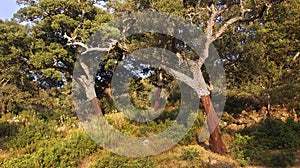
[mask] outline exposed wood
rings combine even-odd
[[[203,104],[206,116],[207,116],[207,120],[208,128],[210,133],[209,146],[212,152],[220,154],[225,154],[226,150],[227,150],[225,144],[223,143],[220,129],[219,124],[219,119],[215,110],[212,103],[210,96],[201,96],[201,100]]]
[[[103,113],[101,108],[96,97],[95,96],[92,100],[92,105],[93,103],[94,109],[95,111],[97,116],[99,117],[103,117]]]

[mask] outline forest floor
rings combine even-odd
[[[42,164],[55,165],[57,161],[52,159],[69,157],[70,153],[64,153],[69,151],[76,154],[71,160],[77,163],[75,167],[85,168],[88,167],[121,167],[125,165],[132,168],[145,167],[165,168],[170,167],[178,168],[193,167],[218,168],[253,167],[300,167],[300,152],[299,145],[293,154],[293,160],[289,159],[290,155],[289,148],[287,147],[276,148],[278,141],[282,141],[292,139],[287,145],[300,143],[298,136],[293,136],[291,131],[296,130],[300,128],[298,115],[290,114],[287,109],[272,109],[270,117],[274,128],[272,134],[266,133],[272,137],[261,138],[263,144],[267,142],[276,147],[265,150],[260,148],[262,144],[251,138],[253,134],[262,129],[260,133],[265,133],[262,131],[269,131],[267,127],[267,119],[264,111],[250,111],[248,112],[244,111],[235,116],[225,113],[222,118],[223,121],[222,126],[223,140],[228,149],[228,153],[222,156],[212,153],[208,148],[208,141],[198,144],[195,139],[193,131],[189,136],[192,138],[187,142],[182,142],[165,152],[154,156],[143,158],[130,158],[114,155],[107,151],[101,148],[90,147],[86,144],[94,144],[91,140],[82,137],[87,137],[80,126],[70,122],[72,126],[59,126],[55,123],[47,122],[31,122],[21,129],[17,127],[17,132],[13,131],[15,127],[7,122],[0,121],[0,131],[6,131],[9,129],[17,134],[9,138],[2,136],[6,132],[0,133],[0,167],[26,167],[25,163],[31,165],[32,160],[36,164],[39,162],[46,162]],[[129,121],[125,120],[117,113],[107,116],[110,120],[117,122],[118,126],[124,128],[129,127],[126,130],[133,134],[139,131],[140,127],[132,125]],[[152,123],[147,127],[143,127],[143,130],[148,130],[152,134],[157,133],[153,130],[159,130],[169,126]],[[272,161],[278,162],[274,164],[285,166],[269,166]],[[54,127],[54,132],[45,128],[47,127]],[[261,159],[255,159],[256,155],[262,155]],[[35,144],[31,142],[33,137],[36,137]],[[273,135],[278,132],[285,135]],[[293,121],[287,124],[290,117]],[[91,152],[82,152],[90,149]],[[257,144],[251,147],[252,143]],[[39,131],[44,131],[43,135]],[[54,137],[49,139],[50,135]],[[79,140],[75,137],[81,137]],[[282,165],[281,162],[287,162]],[[19,146],[25,146],[20,148]]]

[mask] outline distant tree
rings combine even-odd
[[[28,62],[30,53],[30,45],[33,40],[28,33],[29,31],[27,27],[20,25],[16,22],[12,21],[4,21],[0,20],[0,80],[0,113],[6,113],[10,112],[15,113],[20,110],[29,105],[28,102],[28,98],[30,98],[34,91],[35,87],[34,83],[32,83],[33,77],[31,73],[32,65]]]
[[[258,20],[247,25],[244,23],[237,24],[230,30],[228,32],[223,39],[218,40],[216,45],[218,45],[223,58],[226,59],[226,66],[228,77],[230,84],[230,89],[235,89],[246,92],[258,98],[262,106],[266,106],[268,110],[269,110],[271,104],[277,104],[281,105],[288,104],[295,104],[299,98],[296,92],[291,92],[288,90],[299,90],[299,49],[300,45],[299,40],[300,35],[298,30],[300,17],[299,19],[298,1],[291,0],[289,1],[285,1],[280,4],[273,7],[268,10],[263,17]],[[238,46],[234,48],[230,48],[223,44],[228,44]]]
[[[59,0],[55,1],[51,0],[17,0],[17,3],[24,6],[14,15],[15,20],[22,22],[29,22],[31,26],[31,36],[37,40],[32,47],[31,45],[30,62],[38,71],[36,71],[37,80],[39,80],[41,85],[48,87],[58,87],[64,85],[66,82],[71,84],[74,65],[81,47],[72,43],[79,40],[84,42],[100,27],[102,23],[109,21],[111,19],[110,15],[95,6],[101,1],[79,0]],[[63,36],[66,35],[73,37],[70,41]]]
[[[30,51],[28,61],[35,70],[34,73],[35,80],[37,80],[40,88],[46,89],[51,87],[58,88],[63,86],[70,85],[73,79],[73,73],[74,65],[78,57],[79,52],[87,49],[77,44],[79,42],[84,43],[103,23],[107,22],[111,19],[111,15],[95,6],[100,3],[100,1],[80,0],[59,0],[55,1],[51,0],[17,0],[18,4],[24,6],[14,15],[14,19],[19,22],[26,22],[30,24],[30,36],[36,41],[29,47]],[[91,101],[96,105],[95,107],[99,114],[102,114],[102,110],[97,101],[96,96]],[[72,37],[71,39],[65,37]]]

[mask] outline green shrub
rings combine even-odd
[[[267,162],[267,166],[272,167],[285,167],[294,166],[295,162],[295,158],[292,152],[279,152],[281,153],[273,154]]]
[[[96,150],[97,148],[97,144],[92,140],[91,140],[89,136],[84,133],[79,131],[75,131],[70,134],[65,138],[67,139],[58,139],[52,142],[47,143],[48,147],[40,148],[36,154],[38,162],[39,167],[67,167],[69,166],[74,167],[86,156],[90,154]]]
[[[67,136],[66,150],[71,158],[83,158],[83,156],[89,155],[97,149],[97,144],[85,133],[80,131],[77,131],[73,132]]]
[[[2,122],[0,122],[0,138],[13,136],[14,135],[17,133],[19,125],[18,123],[10,123],[6,121]]]
[[[288,119],[285,123],[281,121],[277,120],[273,120],[271,119],[261,123],[253,134],[253,137],[254,135],[256,141],[261,145],[265,146],[269,149],[294,149],[300,147],[300,124],[293,121],[293,119]]]
[[[245,92],[237,90],[232,90],[228,92],[226,98],[226,103],[224,109],[224,111],[226,111],[232,114],[237,115],[243,111],[244,110],[250,111],[251,110],[259,110],[262,106],[264,103],[261,99],[259,95],[252,93]]]
[[[36,152],[19,157],[9,160],[5,160],[2,166],[5,167],[64,167],[76,167],[80,161],[84,159],[88,155],[94,152],[97,148],[97,144],[86,134],[80,131],[71,132],[66,138],[57,137],[48,140],[44,140],[36,144]]]
[[[231,149],[231,153],[234,157],[240,161],[241,165],[248,162],[252,164],[267,165],[273,167],[284,167],[288,166],[293,165],[294,160],[294,156],[293,152],[300,147],[300,126],[299,122],[294,122],[293,119],[289,119],[285,122],[273,119],[269,119],[262,122],[251,131],[253,132],[246,132],[252,136],[237,134],[236,135],[233,148]],[[280,153],[272,154],[275,151],[280,151]],[[290,152],[284,152],[288,150]]]
[[[18,168],[22,168],[37,167],[37,166],[34,160],[35,159],[34,157],[36,156],[28,154],[17,158],[14,158],[10,160],[5,161],[2,165],[0,164],[1,167],[6,168],[11,168],[15,167]]]
[[[42,120],[35,120],[30,123],[30,124],[25,126],[23,125],[19,128],[17,133],[13,136],[9,138],[4,142],[3,146],[6,148],[15,150],[16,149],[24,148],[32,144],[36,144],[38,141],[45,140],[55,137],[56,135],[53,128],[56,126],[54,125]]]
[[[248,152],[249,144],[250,141],[252,137],[247,136],[243,136],[239,134],[236,134],[235,136],[234,145],[230,152],[231,152],[231,155],[240,162],[240,166],[243,166],[241,167],[248,165],[249,158],[246,153]]]
[[[199,157],[199,152],[193,150],[185,149],[183,153],[180,157],[180,159],[185,160],[192,160],[200,158]]]
[[[150,168],[154,167],[154,162],[146,158],[132,158],[121,156],[119,156],[112,154],[108,156],[100,159],[93,165],[90,167],[95,168],[115,168],[119,167],[126,168]]]

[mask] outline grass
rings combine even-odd
[[[0,152],[0,167],[133,167],[209,167],[245,167],[253,165],[259,166],[280,167],[287,167],[295,165],[294,151],[300,148],[300,124],[290,119],[285,122],[273,119],[263,121],[249,128],[236,132],[229,130],[223,129],[223,138],[229,150],[225,156],[220,156],[212,153],[204,146],[197,145],[194,128],[175,146],[169,150],[157,155],[143,158],[132,158],[113,154],[98,146],[82,129],[78,127],[77,120],[71,120],[63,124],[54,119],[48,120],[37,118],[33,118],[26,120],[22,120],[22,115],[18,116],[19,122],[8,122],[12,116],[3,116],[0,120],[0,146],[2,150]],[[145,124],[137,124],[123,118],[119,113],[106,115],[108,121],[120,130],[129,135],[140,136],[145,136],[158,133],[162,131],[168,127],[172,121],[168,120],[152,121]],[[197,121],[197,126],[202,121]]]

